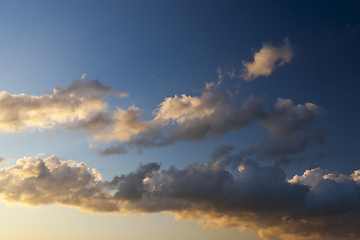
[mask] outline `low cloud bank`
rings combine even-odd
[[[74,161],[60,161],[58,157],[53,156],[45,159],[37,157],[19,159],[15,165],[0,169],[0,196],[3,200],[31,205],[56,204],[75,207],[87,212],[110,212],[118,214],[131,212],[136,213],[170,212],[178,218],[199,219],[199,223],[205,227],[218,228],[236,227],[241,231],[257,231],[261,238],[268,239],[360,238],[360,169],[349,175],[332,172],[318,168],[305,171],[303,175],[287,179],[285,174],[280,168],[262,167],[251,161],[244,161],[239,165],[237,175],[233,175],[221,162],[213,161],[206,164],[189,164],[180,170],[174,167],[160,171],[160,165],[156,163],[141,164],[137,170],[128,174],[114,177],[112,181],[103,181],[100,173],[94,169],[90,170],[85,163],[78,163]]]

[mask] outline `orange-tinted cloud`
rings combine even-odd
[[[8,202],[16,202],[30,205],[53,204],[66,205],[90,212],[111,212],[117,214],[132,212],[137,213],[170,212],[178,218],[195,219],[201,218],[198,223],[205,227],[216,228],[236,227],[241,231],[257,231],[262,239],[288,239],[341,238],[360,237],[359,223],[360,215],[360,197],[359,170],[349,175],[335,173],[320,169],[307,170],[302,176],[296,176],[289,180],[280,168],[261,167],[253,162],[242,162],[235,177],[221,162],[215,161],[204,164],[189,164],[180,170],[174,167],[160,172],[160,165],[156,163],[141,164],[134,172],[114,177],[112,181],[103,181],[100,173],[94,169],[90,170],[86,164],[73,161],[61,161],[55,156],[44,159],[37,157],[19,159],[15,165],[0,169],[0,198]]]

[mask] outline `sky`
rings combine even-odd
[[[137,1],[42,1],[2,0],[0,4],[0,212],[0,238],[13,240],[28,239],[110,239],[142,240],[147,239],[242,239],[246,240],[335,239],[360,239],[360,127],[360,102],[358,94],[360,89],[360,2],[352,0],[344,1]]]

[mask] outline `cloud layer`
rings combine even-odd
[[[161,147],[181,141],[189,141],[195,143],[210,138],[219,138],[230,132],[242,130],[257,122],[268,131],[269,140],[260,143],[243,155],[250,155],[254,152],[261,152],[267,156],[296,153],[304,150],[311,141],[321,140],[321,134],[310,127],[311,123],[321,117],[326,111],[320,107],[311,103],[296,105],[289,99],[283,99],[279,98],[274,106],[267,108],[263,107],[263,98],[249,97],[238,107],[233,106],[233,94],[223,93],[216,88],[205,88],[199,96],[184,95],[165,98],[153,112],[153,117],[149,120],[143,120],[142,111],[133,105],[127,109],[118,108],[112,112],[109,109],[108,104],[103,97],[112,94],[124,97],[126,93],[101,84],[97,80],[83,79],[71,82],[69,86],[55,88],[52,93],[48,93],[41,96],[31,96],[23,94],[13,95],[3,91],[0,96],[0,132],[15,132],[41,130],[62,126],[67,129],[85,132],[89,137],[89,141],[118,143],[116,147],[112,146],[99,152],[104,156],[114,154],[126,154],[128,147],[135,147],[140,151],[144,148],[150,148]]]
[[[114,177],[112,181],[102,181],[101,174],[94,169],[90,170],[85,163],[78,163],[74,161],[61,161],[55,156],[44,159],[37,157],[19,159],[15,165],[0,169],[0,198],[8,202],[17,202],[31,205],[50,204],[57,204],[75,207],[88,212],[139,213],[166,212],[174,213],[177,218],[199,219],[199,223],[205,227],[235,227],[242,231],[257,231],[262,239],[285,239],[342,238],[360,237],[359,223],[360,213],[360,169],[349,175],[323,170],[319,168],[305,171],[303,175],[287,179],[285,173],[280,168],[261,167],[253,162],[245,161],[240,165],[236,177],[220,162],[215,161],[204,164],[189,164],[181,169],[172,168],[160,171],[160,165],[156,163],[141,164],[135,172]]]

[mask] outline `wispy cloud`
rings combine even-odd
[[[289,63],[294,56],[294,52],[292,47],[288,39],[289,38],[285,38],[281,46],[273,46],[269,43],[264,43],[261,49],[254,53],[254,60],[251,62],[243,61],[244,68],[241,77],[247,81],[251,81],[260,76],[268,76],[272,73],[274,69],[285,64],[285,63]]]

